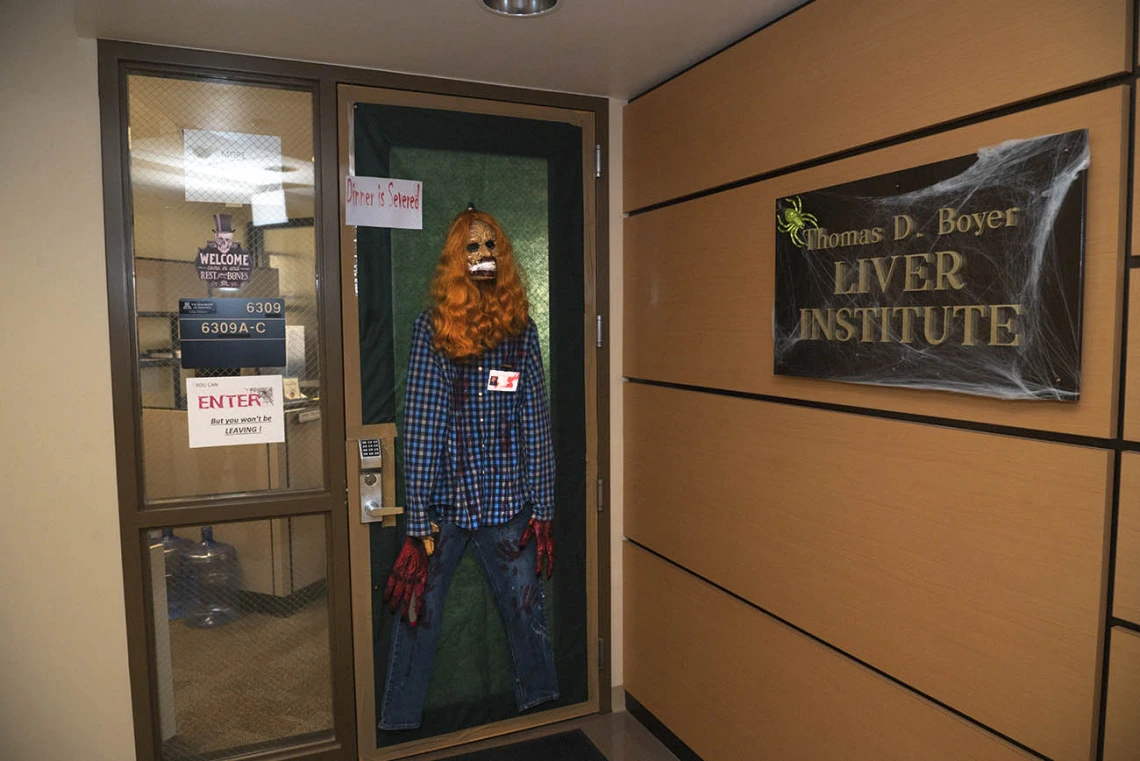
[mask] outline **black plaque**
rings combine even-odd
[[[1079,399],[1085,200],[1089,150],[1087,130],[1003,143],[970,155],[777,200],[774,372],[778,374],[869,384],[944,390],[1003,398],[1069,400]]]
[[[179,325],[182,367],[187,369],[206,368],[272,368],[286,366],[286,343],[284,298],[248,299],[179,299]]]

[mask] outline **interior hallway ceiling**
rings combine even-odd
[[[286,58],[539,89],[629,99],[801,4],[805,0],[637,0],[562,0],[563,7],[548,15],[527,19],[501,17],[486,11],[478,0],[209,0],[75,0],[77,32],[84,36]]]

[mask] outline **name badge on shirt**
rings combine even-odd
[[[487,388],[488,391],[510,392],[517,392],[520,373],[501,370],[491,370]]]

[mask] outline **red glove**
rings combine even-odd
[[[541,521],[531,517],[518,543],[520,550],[526,547],[533,536],[536,540],[536,575],[541,575],[545,561],[546,576],[549,580],[553,573],[556,551],[552,528],[552,521]]]
[[[428,556],[422,540],[408,535],[395,562],[384,593],[384,599],[393,613],[399,612],[402,618],[409,620],[412,626],[416,626],[424,611],[424,595],[427,572]],[[410,618],[409,605],[413,606]]]

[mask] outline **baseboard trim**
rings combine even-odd
[[[625,702],[628,713],[635,718],[671,752],[681,761],[703,761],[703,759],[631,694],[625,690]]]

